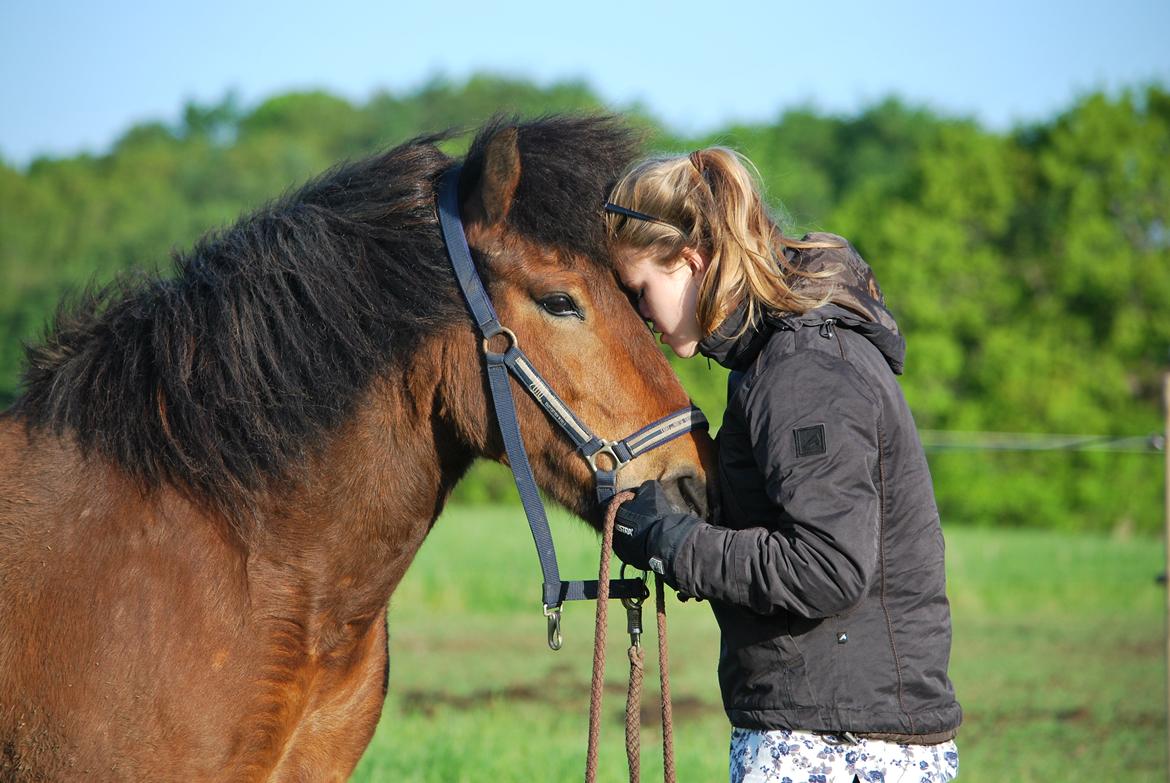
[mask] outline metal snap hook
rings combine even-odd
[[[621,603],[626,610],[627,618],[627,632],[633,647],[640,647],[640,640],[643,633],[642,614],[642,607],[649,594],[649,590],[646,586],[647,573],[643,571],[641,576],[642,586],[642,595],[621,599]],[[619,575],[622,580],[626,579],[625,572],[627,564],[623,563]]]
[[[640,640],[643,632],[642,621],[642,609],[643,601],[640,599],[622,599],[622,605],[625,607],[627,615],[627,632],[630,638],[631,646],[639,648],[641,644]]]
[[[544,605],[544,614],[548,621],[547,631],[548,635],[547,639],[549,648],[554,651],[561,649],[563,642],[563,637],[561,629],[561,623],[562,607],[559,605],[551,607]]]

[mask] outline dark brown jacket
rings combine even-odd
[[[962,718],[947,672],[952,630],[944,581],[944,544],[927,464],[912,418],[894,374],[901,371],[906,346],[866,265],[848,245],[840,249],[803,251],[790,260],[808,269],[836,265],[834,302],[801,316],[769,318],[733,338],[745,313],[736,313],[699,346],[701,352],[735,371],[718,440],[721,524],[699,524],[677,550],[671,575],[681,591],[710,601],[721,630],[719,677],[725,709],[734,727],[849,732],[929,744],[952,737]],[[841,239],[814,234],[809,239]]]

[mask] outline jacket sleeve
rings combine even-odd
[[[765,526],[734,530],[703,523],[681,544],[673,566],[679,589],[692,595],[738,605],[765,615],[787,610],[808,618],[828,617],[846,610],[862,599],[877,567],[880,516],[879,407],[868,384],[849,363],[819,352],[798,353],[764,370],[746,391],[746,417],[755,460],[775,509],[775,519],[759,521]]]

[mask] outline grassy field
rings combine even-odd
[[[1162,542],[1024,531],[948,529],[948,571],[955,632],[951,671],[966,718],[959,736],[962,781],[1163,781],[1166,761],[1163,652],[1163,596],[1154,579],[1162,570]],[[581,779],[585,754],[593,604],[570,604],[565,617],[565,649],[555,653],[545,647],[545,623],[539,608],[539,567],[519,508],[454,508],[441,518],[390,605],[391,687],[380,726],[353,778],[358,781],[568,781]],[[679,603],[671,596],[668,603],[679,780],[726,781],[727,726],[714,676],[718,638],[706,604]],[[626,780],[622,722],[626,668],[623,617],[614,603],[601,754],[601,781]],[[597,537],[580,523],[558,514],[552,520],[563,576],[577,578],[596,574]],[[643,780],[662,779],[656,724],[656,667],[649,666],[643,737]]]

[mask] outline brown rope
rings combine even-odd
[[[644,654],[642,646],[638,644],[629,646],[627,653],[630,663],[630,674],[625,713],[625,729],[626,751],[630,783],[638,783],[640,776],[640,721],[642,689],[644,666]]]
[[[614,525],[618,506],[633,497],[633,492],[622,492],[615,496],[608,507],[602,532],[602,541],[599,570],[599,580],[595,619],[595,642],[591,682],[588,744],[585,779],[587,783],[596,782],[598,758],[598,745],[600,730],[600,713],[604,680],[605,652],[607,636],[607,614],[609,591],[609,577]]]
[[[661,712],[663,735],[664,780],[668,783],[675,783],[676,778],[673,739],[672,701],[670,692],[665,599],[664,594],[664,583],[661,576],[655,574],[656,612],[661,698]]]
[[[615,496],[608,507],[603,528],[595,627],[595,643],[590,698],[589,733],[585,783],[595,783],[597,774],[601,703],[604,683],[605,649],[607,636],[607,610],[609,591],[609,577],[614,525],[618,506],[635,496],[628,490]],[[675,783],[676,779],[673,745],[673,725],[669,685],[664,586],[660,576],[656,576],[656,609],[660,680],[662,696],[662,713],[664,780],[668,783]],[[640,707],[644,668],[644,653],[640,645],[630,645],[628,652],[631,667],[626,709],[626,745],[630,783],[638,783],[640,775]]]

